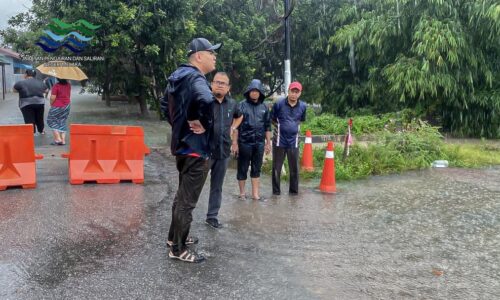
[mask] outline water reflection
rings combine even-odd
[[[68,194],[66,203],[58,207],[59,215],[52,228],[46,228],[46,238],[38,242],[31,261],[26,270],[28,280],[49,288],[54,288],[70,277],[76,277],[95,272],[103,267],[103,257],[121,256],[125,253],[137,234],[144,218],[144,201],[143,186],[132,184],[118,184],[116,185],[93,185],[69,186],[65,189]]]

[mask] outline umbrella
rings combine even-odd
[[[52,76],[57,78],[71,80],[75,80],[80,81],[88,79],[85,73],[79,68],[73,64],[62,61],[50,61],[41,65],[36,68],[38,70],[43,74]]]

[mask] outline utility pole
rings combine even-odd
[[[291,82],[291,76],[290,53],[290,17],[291,13],[289,12],[290,8],[290,0],[284,0],[284,7],[285,15],[284,13],[285,18],[284,23],[285,21],[285,58],[284,62],[285,70],[284,75],[285,95],[287,95],[288,91],[288,87]]]

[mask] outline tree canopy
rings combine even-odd
[[[291,0],[294,9],[291,14],[292,50],[292,79],[303,81],[304,89],[303,97],[307,102],[321,104],[324,111],[343,116],[384,113],[409,108],[414,110],[416,116],[421,116],[457,135],[496,138],[500,138],[500,4],[496,0]],[[83,68],[102,91],[107,100],[112,93],[120,91],[136,98],[144,115],[148,113],[148,104],[155,109],[157,100],[165,87],[168,75],[182,62],[186,60],[186,45],[194,37],[203,36],[212,41],[225,43],[218,57],[218,70],[226,71],[231,77],[233,94],[239,95],[252,78],[260,78],[274,90],[283,83],[284,22],[283,0],[111,0],[107,1],[87,0],[34,0],[30,12],[10,18],[11,27],[1,33],[5,42],[21,53],[40,54],[41,50],[34,46],[44,27],[55,17],[71,22],[82,19],[101,26],[91,44],[81,55],[102,55],[105,59],[103,63],[84,62]]]

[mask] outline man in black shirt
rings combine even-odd
[[[242,116],[239,110],[238,105],[233,99],[228,96],[230,88],[230,83],[228,75],[223,72],[218,72],[214,77],[211,84],[212,92],[217,100],[212,103],[213,115],[213,128],[211,154],[211,168],[210,193],[206,223],[212,227],[217,229],[223,226],[218,220],[218,213],[221,205],[222,197],[222,188],[231,153],[231,136],[234,130],[238,127],[242,120]]]

